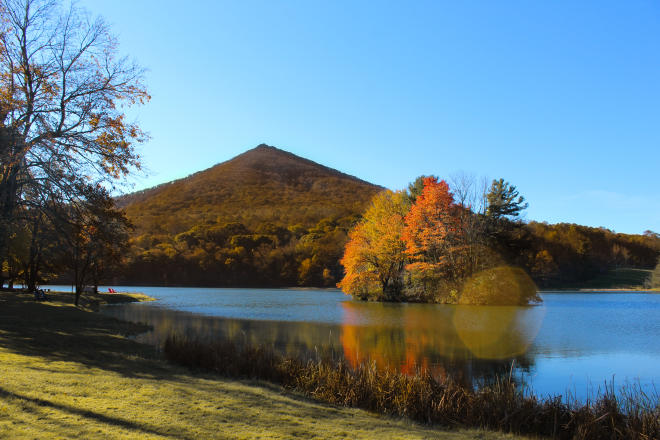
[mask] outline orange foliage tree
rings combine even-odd
[[[424,187],[421,193],[405,218],[405,225],[402,236],[405,247],[405,252],[410,261],[406,268],[411,272],[414,279],[420,281],[413,283],[418,287],[416,292],[410,292],[417,296],[436,296],[440,290],[441,284],[446,283],[450,285],[462,279],[464,274],[466,246],[464,230],[462,226],[459,206],[455,204],[447,183],[443,180],[439,181],[434,177],[426,177],[424,181]]]
[[[401,238],[404,225],[404,218],[410,206],[407,195],[403,191],[395,192],[386,190],[375,196],[363,219],[349,234],[349,239],[341,263],[345,269],[345,278],[337,285],[345,292],[362,299],[391,300],[399,300],[403,289],[403,271],[405,264],[404,244]]]

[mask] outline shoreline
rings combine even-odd
[[[81,294],[78,309],[98,312],[100,305],[120,304],[136,302],[146,302],[155,301],[157,299],[140,292],[116,292],[114,293],[102,292],[96,293],[85,293]],[[44,303],[64,306],[69,305],[74,306],[75,293],[53,290],[45,292],[47,300],[34,301],[34,293],[24,291],[17,289],[9,290],[4,288],[0,290],[0,294],[16,295],[22,299],[28,301],[32,301],[36,303]]]
[[[618,293],[616,292],[625,293],[660,293],[660,288],[654,288],[650,289],[644,288],[551,288],[553,289],[547,288],[549,289],[540,289],[538,293],[566,293],[570,292],[587,293]]]
[[[52,301],[35,302],[32,295],[0,292],[0,377],[4,378],[0,388],[0,437],[25,438],[195,438],[362,438],[378,438],[421,439],[442,437],[451,440],[483,439],[488,440],[520,439],[525,437],[473,429],[452,430],[415,423],[406,419],[386,417],[361,410],[328,405],[285,390],[281,387],[261,381],[229,379],[190,370],[167,362],[156,348],[134,341],[129,337],[148,330],[147,326],[114,319],[92,311],[94,302],[115,294],[101,294],[101,298],[92,297],[84,307],[73,307],[71,293],[51,292]]]

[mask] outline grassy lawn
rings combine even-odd
[[[72,307],[72,294],[51,294],[48,302],[36,303],[31,295],[0,292],[0,438],[297,438],[369,438],[392,439],[440,438],[447,439],[506,439],[514,436],[480,431],[447,431],[371,414],[360,410],[340,408],[318,403],[265,383],[227,380],[186,370],[166,363],[152,347],[137,343],[126,336],[145,331],[145,327],[116,320],[90,311],[105,302],[147,299],[129,295],[106,294],[84,295],[84,310]]]
[[[571,290],[578,289],[587,291],[592,290],[634,290],[657,291],[660,289],[649,289],[645,287],[645,282],[651,275],[652,270],[648,269],[630,268],[616,268],[585,282],[569,284],[560,288],[562,290]]]
[[[584,283],[590,287],[597,288],[616,288],[643,289],[645,281],[650,277],[652,271],[647,269],[627,268],[616,268],[601,276],[586,283]]]

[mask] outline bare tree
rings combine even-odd
[[[462,171],[453,174],[450,178],[450,186],[456,203],[470,210],[476,214],[485,214],[487,207],[487,194],[489,182],[486,177],[478,178],[473,174],[467,173]]]
[[[127,122],[124,109],[147,101],[149,96],[143,84],[143,69],[126,58],[118,57],[117,42],[102,19],[92,17],[83,10],[73,5],[64,10],[56,0],[4,0],[0,7],[0,260],[6,259],[7,242],[18,208],[28,202],[22,196],[27,186],[40,193],[59,193],[65,198],[72,195],[81,182],[112,182],[140,165],[134,146],[147,138],[136,122]]]

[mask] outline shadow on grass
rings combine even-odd
[[[146,426],[123,419],[114,417],[110,417],[93,411],[80,409],[67,405],[55,403],[48,400],[38,398],[34,398],[8,391],[0,387],[0,397],[11,398],[17,399],[31,403],[40,407],[44,407],[66,412],[99,422],[147,434],[151,434],[163,436],[168,436],[168,433],[162,432],[155,428]],[[23,410],[27,409],[25,406]]]
[[[164,378],[171,375],[173,371],[159,361],[160,357],[154,348],[120,336],[134,335],[149,330],[148,326],[129,323],[77,308],[72,305],[56,301],[40,303],[35,302],[32,295],[4,292],[0,292],[0,345],[13,352],[24,355],[39,356],[51,361],[67,361],[116,372],[128,377]]]

